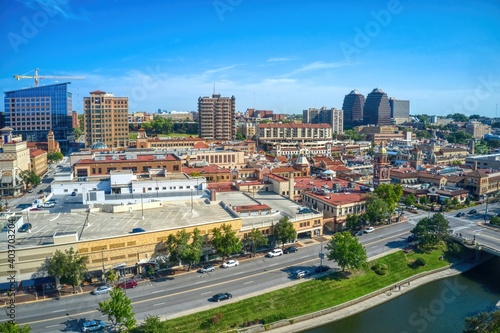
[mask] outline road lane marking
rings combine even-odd
[[[163,290],[159,290],[151,292],[151,294],[160,293],[160,292],[164,292],[166,290],[161,289]]]
[[[234,275],[238,275],[246,273],[244,272],[239,272],[237,273],[232,274]]]
[[[59,325],[60,324],[57,324],[53,325],[45,326],[45,328],[58,327]]]
[[[213,292],[211,291],[209,291],[207,292],[202,293],[199,295],[203,295],[210,294]]]
[[[56,310],[52,311],[53,313],[58,312],[62,312],[66,310],[62,309],[60,310]]]
[[[159,302],[161,303],[153,304],[153,306],[157,306],[165,304],[167,302]]]
[[[194,284],[198,284],[206,282],[206,280],[201,280],[199,281],[194,283]]]
[[[242,283],[245,285],[248,284],[255,282],[253,281],[249,281],[247,282]]]

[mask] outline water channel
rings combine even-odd
[[[415,332],[424,333],[462,332],[465,318],[483,311],[491,311],[500,300],[500,258],[495,258],[461,275],[430,283],[376,307],[353,316],[313,329],[303,332],[312,333],[342,332],[347,333],[411,333]]]

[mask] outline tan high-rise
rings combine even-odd
[[[127,148],[129,141],[128,110],[128,97],[116,97],[112,94],[97,90],[90,93],[90,97],[84,97],[84,108],[85,130],[86,146],[90,147],[98,142],[106,144],[110,148]]]
[[[235,119],[235,97],[223,97],[219,94],[213,94],[212,97],[200,97],[198,100],[199,128],[200,137],[205,139],[222,140],[234,140],[236,132]]]

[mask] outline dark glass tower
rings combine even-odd
[[[13,134],[22,135],[23,139],[27,141],[46,142],[49,131],[52,130],[55,136],[55,140],[59,142],[61,149],[66,150],[69,145],[69,140],[74,140],[74,134],[72,124],[72,95],[68,90],[68,83],[46,85],[5,92],[4,102],[5,108],[6,126],[13,128]]]
[[[344,124],[349,126],[361,122],[363,118],[363,110],[365,102],[365,98],[358,90],[354,90],[344,97],[343,106],[342,108],[344,112]]]
[[[384,125],[391,125],[391,110],[387,94],[380,89],[376,87],[372,92],[368,94],[366,101],[364,105],[363,114],[363,124]]]

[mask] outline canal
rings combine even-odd
[[[430,283],[376,307],[353,316],[329,324],[322,327],[304,331],[310,333],[342,332],[347,333],[407,333],[417,332],[422,333],[462,332],[465,318],[474,315],[479,312],[492,310],[500,299],[500,258],[495,258],[461,275]]]

